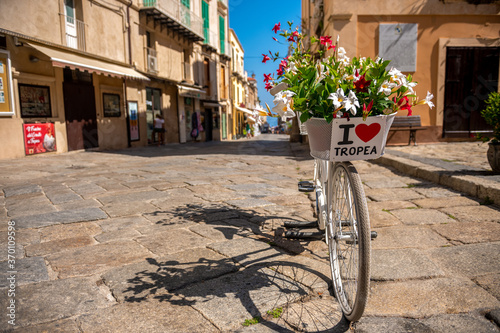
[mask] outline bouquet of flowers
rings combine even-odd
[[[365,119],[369,116],[391,114],[400,110],[405,110],[411,116],[413,106],[423,104],[433,107],[432,100],[433,96],[429,91],[425,99],[419,101],[413,89],[418,84],[413,81],[411,75],[405,75],[395,68],[386,69],[390,62],[379,58],[375,59],[365,58],[348,58],[344,49],[338,46],[338,38],[334,46],[330,36],[308,37],[299,32],[298,28],[292,31],[292,23],[288,22],[290,31],[282,30],[280,23],[276,24],[272,30],[287,40],[289,47],[289,55],[281,59],[279,52],[275,53],[263,54],[263,62],[280,60],[279,67],[276,73],[276,77],[272,74],[264,74],[264,81],[268,91],[279,84],[287,88],[275,94],[273,111],[283,118],[293,117],[298,113],[301,123],[312,117],[324,118],[329,123],[335,118],[342,117],[361,117]],[[270,114],[272,110],[266,105]],[[272,38],[277,41],[276,37]]]

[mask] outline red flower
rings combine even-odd
[[[297,40],[295,39],[296,37],[298,42],[299,37],[299,32],[297,31],[295,31],[289,36],[288,41],[294,42]]]
[[[411,106],[410,104],[407,96],[403,96],[400,100],[396,102],[396,97],[394,97],[394,101],[401,110],[407,110],[408,112],[408,116],[411,116],[412,114]]]
[[[270,60],[270,57],[265,54],[261,54],[263,55],[263,59],[262,62],[265,63],[269,60]]]
[[[264,82],[269,83],[269,82],[271,79],[271,73],[267,74],[264,73],[263,76],[264,74]]]
[[[276,34],[280,29],[280,22],[276,24],[275,24],[274,28],[272,29]]]
[[[267,82],[265,86],[265,89],[268,91],[274,87],[268,82]]]
[[[366,81],[365,76],[365,74],[364,73],[354,84],[354,88],[355,86],[356,91],[361,92],[368,92],[368,88],[371,82],[371,80]]]
[[[275,41],[277,41],[279,40],[275,37],[273,37],[271,38]]]
[[[287,61],[286,60],[282,60],[279,66],[285,68],[288,66]]]
[[[333,48],[334,48],[333,43],[331,39],[331,36],[321,36],[320,39],[320,43],[323,45],[328,46],[327,49],[329,50]]]
[[[278,70],[277,71],[278,76],[280,76],[284,74],[284,68],[280,66]]]

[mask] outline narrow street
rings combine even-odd
[[[288,136],[265,134],[249,140],[166,145],[113,151],[84,151],[60,154],[45,154],[0,162],[0,298],[1,310],[0,331],[31,332],[330,332],[500,332],[494,321],[500,318],[500,213],[497,206],[425,180],[408,176],[388,167],[368,162],[355,162],[364,183],[373,230],[378,231],[378,238],[372,242],[372,281],[369,302],[363,318],[351,327],[344,321],[335,298],[331,296],[331,282],[327,249],[323,241],[291,241],[279,237],[283,221],[313,221],[314,194],[297,192],[297,180],[312,179],[313,163],[306,145],[288,143]],[[14,240],[8,240],[9,225],[15,227]],[[6,310],[14,299],[15,311]]]

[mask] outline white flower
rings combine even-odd
[[[276,94],[273,101],[275,105],[272,109],[272,111],[280,115],[285,122],[287,118],[295,116],[295,112],[291,109],[292,97],[296,94],[288,90],[284,90]]]
[[[339,47],[337,52],[338,58],[344,58],[346,56],[346,52],[344,48],[343,47]]]
[[[346,98],[342,89],[343,88],[338,88],[336,92],[335,93],[331,93],[328,98],[329,99],[333,100],[333,104],[336,110],[343,107],[345,104]]]
[[[287,64],[289,65],[285,68],[285,72],[290,72],[294,74],[298,73],[297,72],[297,68],[295,62],[291,61]]]
[[[414,92],[413,87],[417,86],[417,83],[415,82],[408,82],[406,78],[404,78],[403,86],[404,85],[407,89],[408,87],[408,93],[413,94],[414,94]]]
[[[391,77],[391,81],[396,83],[399,85],[403,84],[403,80],[406,80],[406,77],[400,71],[393,67],[390,69],[389,74]]]
[[[287,104],[290,104],[292,98],[295,94],[294,92],[287,90],[282,90],[276,94],[273,101],[275,105],[279,103],[279,102],[283,102]]]
[[[360,107],[357,97],[353,91],[350,91],[347,99],[344,106],[345,106],[346,111],[350,111],[354,116],[357,112],[357,111],[356,107]]]
[[[434,97],[428,90],[427,94],[426,99],[425,97],[424,103],[428,105],[430,109],[431,107],[431,110],[434,106],[433,102],[431,102],[431,99]]]
[[[384,81],[380,87],[378,91],[378,93],[382,92],[387,96],[389,96],[391,94],[392,90],[396,85],[397,84],[388,81]]]

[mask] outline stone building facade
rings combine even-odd
[[[491,129],[480,116],[480,112],[485,106],[484,102],[489,92],[499,90],[498,84],[500,53],[500,4],[493,0],[476,1],[470,0],[403,0],[399,1],[383,0],[339,0],[335,1],[313,0],[302,0],[302,28],[309,35],[329,35],[334,40],[339,36],[341,46],[345,48],[349,57],[375,57],[380,56],[393,62],[389,66],[395,66],[405,73],[410,73],[418,84],[416,91],[422,99],[429,90],[434,96],[433,102],[437,106],[431,110],[426,106],[415,107],[413,114],[421,116],[423,126],[428,126],[427,130],[418,132],[418,142],[434,142],[466,139]],[[401,143],[408,142],[408,133],[396,132],[389,135],[389,143]]]
[[[228,120],[231,114],[229,90],[231,60],[229,43],[228,12],[228,0],[58,0],[46,2],[31,0],[5,0],[0,6],[0,139],[3,143],[0,158],[13,158],[44,152],[64,152],[82,149],[117,149],[152,144],[158,139],[153,136],[153,121],[158,113],[165,119],[166,143],[180,143],[195,140],[222,140],[230,138],[232,129]],[[193,126],[199,130],[192,134]]]

